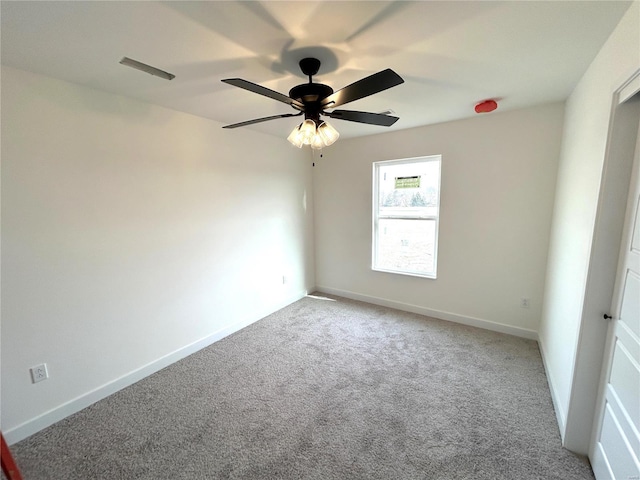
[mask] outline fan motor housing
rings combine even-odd
[[[313,103],[325,98],[334,92],[332,88],[327,85],[314,83],[309,83],[296,86],[291,89],[288,96],[305,104]]]

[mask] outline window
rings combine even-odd
[[[437,266],[437,242],[438,234],[441,155],[398,160],[373,162],[373,233],[372,266],[374,270],[432,278],[436,278]]]

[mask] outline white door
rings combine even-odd
[[[637,139],[619,264],[611,313],[612,317],[605,360],[605,374],[603,378],[600,406],[597,415],[596,432],[590,454],[593,469],[597,480],[640,480],[640,210],[640,130]]]

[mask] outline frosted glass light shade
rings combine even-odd
[[[291,144],[299,148],[302,148],[303,144],[303,138],[300,129],[302,125],[302,123],[294,128],[290,134],[287,139]]]
[[[325,145],[321,136],[316,132],[313,137],[310,146],[314,149],[320,149],[324,147]]]
[[[317,130],[319,135],[322,139],[325,146],[328,146],[334,143],[339,137],[339,132],[332,126],[326,122],[322,122],[319,126]]]
[[[313,139],[316,133],[316,126],[314,121],[310,119],[306,119],[302,124],[300,128],[300,135],[301,133],[303,144],[307,145],[311,144]]]

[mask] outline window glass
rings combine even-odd
[[[438,229],[440,173],[440,155],[418,158],[374,163],[373,269],[436,278],[437,239]]]

